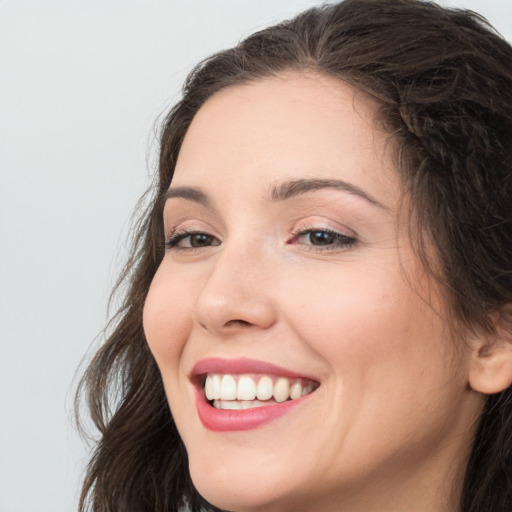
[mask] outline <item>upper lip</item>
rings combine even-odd
[[[263,374],[268,375],[270,374],[290,378],[300,378],[318,382],[318,379],[309,375],[293,371],[288,369],[268,362],[246,358],[227,359],[215,357],[200,359],[193,367],[190,373],[190,378],[196,378],[210,373],[231,374]]]

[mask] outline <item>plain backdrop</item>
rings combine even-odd
[[[71,420],[75,374],[83,356],[101,341],[109,292],[125,256],[128,221],[138,198],[148,186],[156,156],[155,121],[178,99],[181,83],[192,66],[210,53],[232,45],[255,30],[319,3],[313,0],[38,0],[0,0],[0,429],[0,512],[68,512],[76,510],[77,495],[89,449],[78,438]],[[467,7],[485,15],[512,41],[512,0],[459,0],[440,3]]]

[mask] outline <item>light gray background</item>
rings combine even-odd
[[[88,454],[70,423],[76,369],[105,323],[108,293],[125,255],[127,224],[136,201],[146,187],[155,161],[154,121],[177,99],[182,81],[193,64],[214,51],[232,45],[255,30],[320,2],[313,0],[95,0],[0,0],[0,430],[0,512],[68,512],[76,509],[79,483]],[[488,17],[507,38],[512,41],[512,0],[464,0],[440,2],[474,9]]]

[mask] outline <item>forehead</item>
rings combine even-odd
[[[398,175],[392,164],[388,134],[377,128],[375,121],[377,102],[368,95],[337,78],[311,73],[288,72],[280,75],[226,88],[215,94],[203,105],[194,118],[184,140],[179,156],[172,185],[197,184],[206,180],[224,180],[230,184],[251,181],[257,186],[298,178],[343,179],[367,188],[370,195],[396,195],[398,191]]]

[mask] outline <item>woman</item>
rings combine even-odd
[[[162,135],[158,182],[136,236],[134,253],[122,278],[130,284],[114,330],[83,378],[91,413],[101,434],[84,486],[80,509],[127,511],[210,510],[257,511],[506,511],[512,506],[512,400],[512,225],[512,48],[474,13],[448,10],[417,0],[347,0],[339,4],[310,10],[295,19],[262,31],[203,62],[189,75],[182,99],[168,115]]]

